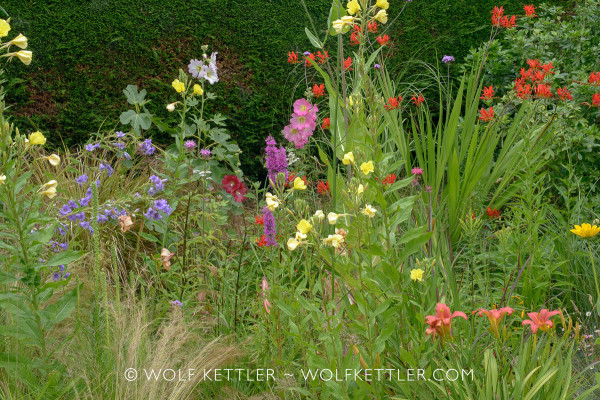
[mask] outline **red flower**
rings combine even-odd
[[[481,117],[480,115],[479,119],[485,122],[487,122],[491,121],[494,117],[494,112],[493,107],[490,107],[489,110],[485,111],[487,110],[484,108],[480,109]]]
[[[358,45],[360,42],[361,29],[360,26],[356,25],[354,25],[354,29],[353,32],[350,37],[351,45]]]
[[[287,62],[291,64],[299,63],[298,62],[298,56],[295,52],[291,51],[293,52],[288,52],[288,58]]]
[[[426,335],[432,335],[433,340],[435,340],[436,336],[441,338],[442,340],[452,336],[451,321],[453,318],[460,317],[467,320],[467,315],[463,312],[457,311],[453,313],[447,305],[439,302],[436,306],[436,315],[429,315],[425,317],[425,321],[429,326],[426,330]]]
[[[255,216],[255,224],[258,225],[264,225],[264,222],[262,214],[259,216]]]
[[[600,107],[600,93],[597,93],[593,95],[592,100],[592,105],[599,107]]]
[[[241,203],[246,199],[245,195],[247,194],[247,188],[245,184],[241,183],[239,187],[232,193],[234,201]]]
[[[600,72],[592,72],[590,75],[589,79],[589,83],[592,84],[600,84]]]
[[[490,207],[488,207],[486,212],[487,212],[488,217],[491,219],[499,218],[500,217],[500,213],[497,209],[493,209]]]
[[[500,19],[503,17],[504,13],[503,7],[497,7],[496,5],[492,11],[492,24],[496,26],[500,25]]]
[[[288,187],[288,186],[292,186],[293,182],[294,181],[296,177],[295,174],[289,174],[288,179],[288,181],[285,186]],[[307,185],[307,181],[305,176],[303,176],[302,179],[303,180],[305,185]]]
[[[548,84],[539,84],[535,89],[535,95],[540,98],[550,98],[554,96],[551,92]]]
[[[543,82],[546,74],[542,71],[538,71],[531,71],[530,74],[530,78],[532,81],[533,82]]]
[[[554,67],[552,64],[552,62],[548,62],[550,63],[543,64],[541,67],[545,74],[553,74],[555,73],[551,71]]]
[[[378,43],[382,46],[387,45],[389,41],[390,38],[389,37],[386,33],[385,35],[379,35],[376,39]]]
[[[328,52],[326,51],[325,50],[324,54],[319,51],[317,53],[317,57],[319,58],[318,62],[321,64],[324,64],[327,58],[329,58]]]
[[[387,177],[382,180],[382,183],[384,186],[391,185],[396,182],[397,176],[394,174],[389,174]]]
[[[329,186],[328,181],[319,181],[319,182],[317,185],[318,194],[325,195],[329,194]]]
[[[541,68],[541,65],[537,58],[535,59],[533,59],[527,60],[527,64],[528,64],[530,68],[536,70]]]
[[[324,89],[324,84],[319,85],[315,84],[313,87],[312,91],[314,96],[318,98],[324,95],[325,87]]]
[[[321,127],[323,130],[328,129],[331,127],[330,120],[330,118],[328,117],[323,120],[323,123]]]
[[[384,106],[385,109],[389,111],[390,110],[399,108],[402,100],[402,96],[398,96],[398,98],[390,98],[388,99],[388,103],[385,105]]]
[[[348,57],[344,62],[344,69],[347,70],[352,70],[351,65],[352,65],[352,61],[351,57]]]
[[[573,100],[573,98],[571,92],[565,87],[557,89],[557,94],[560,99],[564,101],[567,100]]]
[[[420,107],[424,100],[425,100],[422,95],[420,93],[418,97],[412,96],[411,100],[412,100],[414,104],[418,107]]]
[[[531,79],[532,75],[532,71],[530,68],[529,70],[525,70],[525,68],[521,68],[520,72],[521,76],[521,79],[528,80],[526,79]]]
[[[257,239],[256,241],[256,245],[259,247],[263,247],[267,245],[266,235],[262,235],[261,238]]]
[[[535,14],[535,9],[534,5],[525,5],[524,8],[525,12],[527,17],[534,17],[538,16]]]
[[[486,88],[485,86],[483,89],[483,94],[480,98],[480,99],[489,100],[493,97],[495,93],[492,85]]]
[[[307,55],[305,61],[305,66],[312,66],[316,59],[315,55],[313,53],[309,53],[308,57]]]
[[[531,88],[530,84],[524,85],[522,81],[518,81],[516,84],[517,96],[522,99],[527,99],[531,93]]]
[[[368,27],[369,32],[373,33],[377,33],[378,25],[376,21],[372,21],[367,24],[367,29]]]
[[[540,329],[545,332],[546,332],[553,327],[553,323],[549,318],[553,316],[561,313],[560,310],[550,311],[547,309],[542,309],[539,313],[535,312],[530,313],[526,314],[532,319],[522,321],[522,326],[529,325],[531,326],[531,330],[533,334],[536,334],[539,328]]]
[[[227,175],[222,179],[222,184],[223,188],[227,193],[232,194],[238,189],[239,189],[242,184],[238,177],[234,175]]]

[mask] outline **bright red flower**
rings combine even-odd
[[[423,97],[420,93],[418,97],[412,96],[411,100],[412,100],[414,104],[418,107],[420,107],[422,103],[423,103],[425,99]]]
[[[397,178],[398,177],[394,174],[389,174],[387,177],[382,180],[382,184],[385,186],[394,184]]]
[[[479,119],[485,122],[487,122],[491,121],[494,117],[494,112],[493,107],[490,107],[488,111],[484,108],[480,109],[481,117],[480,115]]]
[[[509,29],[516,27],[516,16],[513,15],[513,16],[509,18],[506,16],[503,17],[500,21],[502,27]]]
[[[238,189],[239,189],[242,184],[238,177],[234,175],[227,175],[222,179],[222,184],[223,188],[227,193],[232,194]]]
[[[528,64],[530,68],[536,70],[541,68],[541,64],[538,60],[537,58],[535,59],[531,59],[527,60],[527,64]]]
[[[548,84],[539,84],[535,89],[535,95],[539,98],[549,98],[553,97],[553,95],[550,90],[550,88]]]
[[[258,225],[264,225],[264,222],[262,214],[259,216],[255,216],[255,224]]]
[[[540,329],[545,332],[546,332],[553,327],[553,323],[549,318],[553,316],[561,313],[559,309],[551,312],[547,309],[543,309],[538,313],[536,312],[528,313],[530,320],[524,320],[522,323],[523,326],[530,325],[532,333],[536,334],[539,328]]]
[[[319,85],[315,84],[312,89],[313,95],[317,98],[322,97],[324,94],[325,89],[324,84]]]
[[[322,123],[321,127],[323,130],[328,129],[331,127],[330,120],[330,118],[328,117],[323,120],[323,125]]]
[[[389,41],[390,38],[389,37],[386,33],[385,35],[379,35],[376,39],[378,43],[382,46],[387,45]]]
[[[259,237],[256,241],[256,245],[259,247],[263,247],[267,245],[266,235],[262,235],[260,239]]]
[[[317,185],[318,194],[325,195],[329,194],[329,186],[328,181],[319,181],[319,182]]]
[[[240,185],[232,194],[234,201],[241,203],[246,199],[245,195],[246,195],[248,190],[247,189],[246,185],[242,182]]]
[[[350,37],[351,45],[358,45],[360,42],[360,37],[362,29],[358,25],[354,25],[353,33],[352,33]]]
[[[486,88],[485,86],[483,89],[483,94],[480,98],[480,99],[489,100],[493,97],[495,93],[492,85]]]
[[[288,58],[287,62],[291,64],[299,63],[298,62],[298,56],[295,52],[291,51],[293,52],[288,52]]]
[[[439,302],[436,306],[436,315],[429,315],[425,317],[425,321],[429,326],[426,330],[426,335],[432,335],[433,341],[438,335],[442,340],[452,336],[451,321],[453,318],[460,317],[467,320],[467,315],[463,312],[457,311],[453,313],[447,305]]]
[[[554,72],[550,70],[554,69],[554,67],[552,64],[552,62],[548,62],[548,63],[542,65],[541,67],[545,74],[554,74]]]
[[[503,17],[504,13],[503,7],[497,7],[496,5],[492,11],[492,24],[496,26],[500,25],[500,19]]]
[[[522,81],[518,81],[516,85],[517,94],[517,98],[518,97],[522,99],[527,99],[531,93],[531,88],[530,84],[524,85]]]
[[[600,84],[600,72],[592,72],[590,75],[589,79],[589,83],[592,84]]]
[[[313,53],[309,53],[308,57],[307,55],[305,61],[305,66],[312,66],[315,61],[316,63],[316,58],[314,54]]]
[[[573,100],[573,98],[571,92],[565,87],[557,89],[557,94],[560,99],[564,101],[567,100]]]
[[[531,79],[533,71],[531,69],[525,70],[525,68],[521,68],[520,72],[521,78],[521,79],[528,80],[526,79]]]
[[[323,53],[320,52],[322,51],[318,51],[317,53],[318,61],[320,64],[324,64],[327,58],[329,58],[328,52],[326,51]]]
[[[399,108],[402,100],[402,96],[398,96],[398,98],[390,98],[388,99],[388,103],[385,105],[384,106],[385,109],[389,111],[390,110]]]
[[[543,82],[545,78],[546,73],[540,70],[535,70],[537,71],[531,71],[530,74],[530,78],[532,81],[533,82]]]
[[[537,16],[535,13],[535,9],[534,5],[525,5],[524,8],[525,12],[527,17],[531,17],[532,18]]]
[[[352,65],[352,61],[351,57],[348,57],[344,62],[344,69],[347,70],[353,70],[351,66]]]
[[[493,209],[490,207],[488,207],[486,211],[487,214],[490,219],[500,218],[500,213],[497,209]]]
[[[377,33],[378,25],[376,21],[372,21],[367,24],[367,29],[368,27],[369,32],[373,33]]]
[[[599,107],[600,107],[600,93],[597,93],[593,95],[592,100],[592,105]]]

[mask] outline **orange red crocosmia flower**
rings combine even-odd
[[[488,207],[486,211],[487,214],[490,219],[500,218],[500,213],[497,209],[493,209],[490,207]]]
[[[298,56],[295,52],[291,51],[293,52],[288,52],[288,58],[287,62],[291,64],[299,63],[298,62]]]
[[[376,21],[372,21],[367,24],[367,29],[368,27],[369,32],[373,33],[377,33],[378,25]]]
[[[535,9],[534,5],[526,5],[524,6],[524,10],[525,12],[527,17],[534,17],[538,16],[535,14]]]
[[[259,216],[255,216],[255,224],[258,225],[264,225],[264,223],[263,216],[261,215]]]
[[[323,125],[322,123],[321,127],[323,130],[328,129],[331,127],[330,118],[328,117],[323,120]]]
[[[573,98],[571,92],[565,87],[557,89],[557,95],[560,99],[561,100],[565,101],[566,100],[573,100]]]
[[[259,238],[257,238],[256,243],[257,246],[259,247],[263,247],[267,245],[267,242],[266,237],[267,236],[263,235]]]
[[[535,95],[539,98],[549,98],[553,97],[553,94],[551,93],[549,85],[545,84],[539,84],[535,89]]]
[[[382,46],[387,45],[389,42],[390,37],[386,34],[384,35],[379,35],[376,39],[378,43]]]
[[[397,176],[394,174],[390,174],[385,178],[383,179],[381,183],[385,186],[394,184],[396,182]]]
[[[512,17],[508,18],[508,16],[505,16],[500,19],[500,23],[502,27],[509,29],[516,27],[516,16],[513,15]]]
[[[317,189],[319,194],[323,195],[327,195],[329,192],[329,186],[328,181],[319,181],[319,182],[317,185]]]
[[[536,334],[539,329],[546,332],[553,327],[553,323],[549,318],[562,312],[559,310],[551,311],[551,312],[547,309],[542,309],[539,313],[533,312],[527,314],[530,319],[522,321],[522,326],[530,325],[532,333]]]
[[[491,17],[493,25],[498,26],[500,25],[500,21],[504,14],[503,6],[499,7],[496,6],[492,11],[492,17]]]
[[[595,107],[600,107],[600,93],[597,93],[593,95],[592,100],[592,105],[597,106]]]
[[[443,340],[452,336],[451,321],[453,318],[460,317],[467,320],[467,315],[463,312],[457,311],[453,313],[447,305],[442,303],[437,303],[436,308],[436,315],[429,315],[425,317],[425,321],[429,326],[426,330],[426,334],[432,336],[434,341],[437,335]]]
[[[325,89],[324,84],[319,85],[315,84],[312,89],[313,95],[317,98],[324,96]]]
[[[316,59],[315,55],[312,53],[310,53],[310,54],[306,56],[305,62],[305,66],[312,66]]]
[[[488,310],[482,309],[476,310],[472,312],[473,315],[477,313],[479,317],[485,315],[488,319],[490,323],[490,331],[497,337],[499,337],[499,325],[502,320],[507,313],[509,316],[515,311],[509,307],[503,307],[505,308]]]
[[[390,98],[388,99],[388,103],[385,105],[384,106],[385,109],[389,111],[390,110],[399,108],[402,100],[402,96],[398,96],[398,98]]]
[[[530,76],[530,80],[531,78],[532,82],[543,82],[546,74],[542,71],[538,70],[536,71],[531,71]]]
[[[554,74],[554,72],[550,70],[554,69],[554,67],[552,64],[552,62],[548,62],[548,63],[542,65],[541,67],[545,74]]]
[[[531,59],[527,60],[527,63],[530,68],[536,70],[541,68],[541,64],[537,58],[535,59]]]
[[[589,79],[589,83],[592,84],[600,84],[600,72],[592,72],[590,75]]]
[[[425,100],[421,93],[420,95],[419,93],[418,97],[414,96],[412,96],[411,100],[412,100],[414,104],[418,107],[422,106],[421,105],[424,101]]]
[[[488,111],[484,108],[480,109],[481,117],[480,115],[479,119],[485,122],[487,122],[491,121],[494,117],[494,112],[493,107],[490,107]]]
[[[318,61],[320,64],[324,64],[327,58],[329,58],[328,52],[326,51],[323,52],[325,53],[321,53],[321,51],[318,51],[317,53]]]
[[[344,69],[352,71],[353,70],[351,66],[352,65],[352,61],[351,57],[348,57],[344,62]]]
[[[359,25],[354,25],[353,33],[351,34],[350,39],[352,45],[358,45],[360,42],[360,37],[362,30]]]
[[[480,99],[489,100],[494,96],[495,92],[492,85],[488,87],[483,87],[483,93]]]

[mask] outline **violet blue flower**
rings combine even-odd
[[[446,64],[450,62],[454,62],[455,60],[453,56],[445,55],[442,60],[442,62],[446,63]]]
[[[266,205],[263,208],[264,233],[266,240],[266,246],[277,246],[276,235],[276,227],[275,218],[273,214]]]
[[[87,174],[83,174],[75,179],[76,183],[79,183],[77,184],[82,185],[88,181],[88,177]]]

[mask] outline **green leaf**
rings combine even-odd
[[[140,236],[146,240],[147,240],[154,243],[158,243],[160,241],[155,236],[144,232],[139,232]]]
[[[52,266],[67,265],[81,258],[87,252],[81,251],[66,251],[53,255],[43,266]]]
[[[152,121],[152,115],[147,112],[143,112],[138,114],[135,110],[129,110],[122,113],[120,117],[121,124],[127,125],[128,124],[132,126],[136,133],[140,134],[140,127],[145,130],[147,130],[151,127]]]
[[[318,38],[311,33],[309,29],[305,27],[305,32],[309,40],[313,46],[319,49],[323,48],[322,47],[322,44]]]
[[[127,101],[131,104],[140,106],[146,103],[145,98],[146,94],[146,90],[138,91],[138,87],[135,85],[128,85],[123,91],[123,92],[127,98]]]
[[[80,287],[81,289],[82,283],[66,294],[55,303],[48,305],[42,313],[40,313],[45,319],[43,326],[46,329],[63,320],[68,317],[72,313],[76,306]]]

